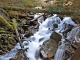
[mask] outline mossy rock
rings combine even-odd
[[[5,19],[0,15],[0,22],[4,25],[9,29],[13,30],[13,26]]]
[[[13,37],[9,37],[8,40],[11,45],[15,45],[16,43],[16,41]]]
[[[7,45],[9,46],[7,46],[10,51],[14,46],[10,44]]]
[[[5,40],[3,44],[6,45],[8,45],[8,40]]]

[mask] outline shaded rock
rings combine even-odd
[[[14,46],[10,44],[8,44],[8,49],[11,50]]]
[[[3,52],[1,49],[0,51],[0,55],[3,55],[7,52]]]
[[[67,33],[71,31],[74,27],[74,25],[70,24],[68,24],[64,22],[63,25],[63,27],[64,31],[62,33],[65,38],[67,37]]]
[[[38,29],[39,28],[39,24],[38,24],[33,28]]]
[[[28,37],[27,38],[31,36],[33,34],[32,31],[28,31],[26,32],[24,37]]]
[[[7,46],[5,45],[1,45],[2,52],[3,51],[7,51]]]
[[[29,25],[30,23],[28,19],[25,23],[27,24],[25,25]]]
[[[20,48],[17,52],[16,56],[14,58],[10,58],[10,60],[28,60],[24,58],[26,57],[24,57],[21,49]]]
[[[28,27],[28,25],[23,25],[21,31],[23,32],[27,30],[28,30],[29,25]]]
[[[53,24],[54,28],[58,28],[58,24]]]
[[[79,49],[80,43],[74,42],[72,42],[70,46],[67,50],[68,51],[73,54],[74,54],[77,49],[78,47]]]
[[[80,39],[79,41],[80,35],[80,26],[76,26],[78,27],[74,27],[67,36],[67,39],[71,41],[79,42],[80,44]]]
[[[16,44],[16,40],[12,37],[9,37],[8,39],[10,44],[15,45]]]
[[[70,60],[79,60],[80,58],[80,46],[75,52],[75,53]]]
[[[18,32],[22,34],[24,34],[25,33],[23,28],[22,27],[18,27]]]
[[[39,43],[40,42],[45,38],[43,37],[39,39]]]
[[[72,56],[72,53],[66,50],[64,53],[63,60],[66,60]]]
[[[50,39],[44,42],[41,48],[40,52],[42,56],[44,59],[53,57],[54,56],[58,46],[58,44],[62,37],[60,37],[62,36],[57,33],[55,32],[54,31],[50,37]],[[57,37],[57,38],[56,39],[56,37]]]
[[[72,57],[72,55],[74,55],[76,50],[79,48],[80,44],[80,43],[79,43],[72,41],[67,40],[65,43],[67,47],[66,48],[63,56],[64,60],[68,60],[67,59]]]

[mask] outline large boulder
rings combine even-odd
[[[44,42],[42,46],[40,51],[42,58],[47,59],[45,58],[50,58],[54,56],[58,46],[58,44],[62,37],[61,35],[55,32],[54,31],[50,37],[50,39]]]

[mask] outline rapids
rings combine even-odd
[[[49,39],[51,34],[53,31],[53,30],[62,35],[62,37],[63,37],[62,33],[59,33],[65,30],[64,29],[64,23],[72,24],[72,25],[76,26],[76,25],[72,20],[70,17],[64,17],[62,21],[58,16],[57,18],[57,14],[53,15],[55,16],[50,17],[45,20],[44,21],[44,17],[43,16],[38,19],[38,22],[40,26],[39,27],[38,31],[35,33],[33,34],[35,35],[33,35],[27,39],[25,40],[30,40],[31,42],[30,41],[28,45],[25,44],[28,42],[24,41],[22,44],[24,45],[24,49],[29,48],[27,51],[26,53],[25,51],[27,58],[28,56],[29,60],[44,60],[42,59],[38,56],[36,58],[36,51],[38,51],[38,53],[40,52],[39,51],[41,47],[41,45],[42,45],[44,41]],[[0,56],[0,59],[3,60],[9,60],[11,58],[15,57],[16,54],[18,49],[21,49],[19,43],[17,43],[15,47],[8,53],[7,52],[4,56]],[[63,54],[65,49],[65,45],[66,44],[62,43],[58,48],[55,55],[54,60],[63,60]],[[58,24],[58,28],[56,28],[52,25],[54,24]],[[35,17],[33,18],[35,18],[39,15],[37,14],[33,16]],[[61,43],[62,41],[63,43],[63,38],[62,39]],[[42,39],[41,41],[39,40]],[[38,55],[40,54],[37,54]]]

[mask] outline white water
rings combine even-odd
[[[61,40],[62,43],[58,48],[55,55],[54,60],[64,60],[63,57],[64,52],[67,47],[64,42],[66,40],[64,39]],[[70,17],[64,17],[64,18],[61,23],[59,27],[61,31],[64,31],[64,23],[70,24],[74,26],[76,26],[78,25],[74,23]],[[71,35],[70,35],[67,37],[71,37]],[[62,37],[63,39],[63,34]],[[69,26],[68,25],[68,27],[69,27]]]
[[[52,32],[51,30],[54,29],[53,25],[54,23],[58,24],[59,27],[56,29],[56,32],[58,32],[63,29],[63,22],[69,23],[75,25],[75,24],[71,19],[70,17],[65,17],[62,22],[61,20],[58,16],[57,18],[57,15],[55,15],[53,16],[48,18],[44,21],[43,17],[40,17],[38,20],[39,25],[40,24],[38,31],[32,36],[27,39],[31,41],[30,43],[29,41],[29,45],[25,45],[25,43],[28,43],[24,41],[23,46],[24,44],[24,48],[25,50],[28,46],[29,47],[28,52],[27,50],[26,55],[29,59],[30,60],[44,60],[38,57],[39,58],[34,57],[37,55],[35,55],[37,50],[38,51],[40,48],[40,47],[44,41],[49,39]],[[19,48],[20,49],[19,43],[18,45],[16,45],[14,49],[9,53],[5,54],[5,55],[0,57],[1,59],[2,60],[8,60],[13,57],[15,57],[17,50],[16,48]],[[65,47],[63,43],[61,46],[60,45],[56,52],[54,60],[63,60],[63,56],[62,58],[64,51],[65,48],[63,47]],[[42,37],[43,39],[40,41],[39,41]],[[36,14],[35,17],[37,16]],[[43,22],[40,22],[41,21]],[[49,30],[49,28],[50,28],[50,29]]]
[[[53,16],[49,18],[48,18],[44,21],[41,23],[40,24],[38,32],[37,32],[33,35],[35,39],[36,40],[32,41],[31,42],[29,45],[29,49],[27,53],[28,58],[31,60],[36,60],[35,56],[35,52],[40,48],[40,44],[41,46],[44,41],[49,39],[52,31],[48,30],[50,29],[48,28],[53,29],[53,23],[57,20],[58,20],[59,17]],[[39,39],[41,39],[41,38],[45,38],[40,42],[39,43]],[[39,21],[41,20],[39,19],[38,19]],[[41,58],[37,59],[39,60]],[[58,23],[57,21],[56,23]]]

